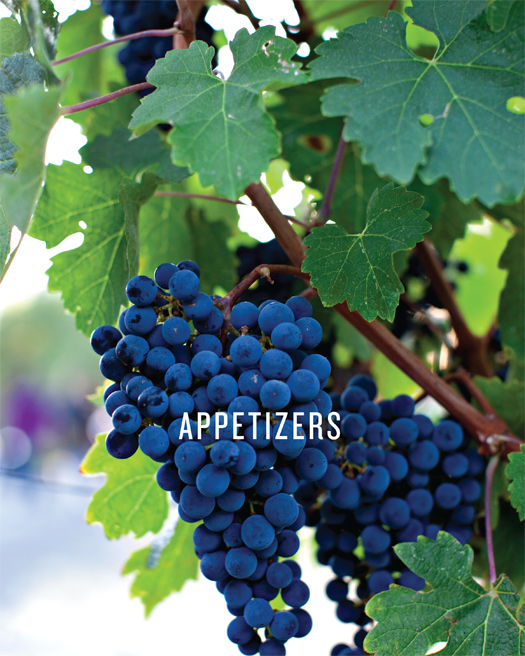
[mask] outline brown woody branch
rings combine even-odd
[[[339,304],[333,308],[372,343],[379,350],[434,398],[470,432],[486,453],[494,452],[501,446],[504,453],[517,449],[520,442],[513,435],[511,440],[499,441],[488,440],[494,436],[511,434],[504,421],[498,415],[486,416],[473,407],[442,379],[431,372],[422,361],[403,344],[384,326],[378,320],[369,323],[357,312],[351,312],[346,304]],[[260,184],[252,184],[245,191],[275,234],[277,239],[295,266],[300,267],[304,258],[304,246],[285,217],[277,207],[264,187]]]
[[[438,297],[450,316],[451,322],[458,339],[458,350],[464,352],[469,370],[472,374],[490,377],[494,374],[487,358],[487,340],[473,334],[468,326],[455,298],[451,284],[445,277],[441,261],[433,245],[426,239],[416,245],[415,249],[419,259]]]

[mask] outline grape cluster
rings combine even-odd
[[[468,448],[462,429],[456,422],[446,419],[435,426],[426,415],[414,414],[415,406],[413,399],[406,395],[375,403],[376,387],[371,377],[360,375],[351,379],[342,395],[332,395],[333,405],[340,415],[341,438],[329,446],[333,448],[332,456],[325,451],[329,462],[326,475],[316,483],[302,483],[295,495],[306,510],[306,525],[316,526],[317,558],[321,564],[330,566],[335,576],[327,585],[326,595],[337,604],[337,617],[343,622],[356,624],[360,627],[355,636],[355,648],[339,644],[333,649],[332,655],[363,654],[362,647],[369,619],[363,611],[369,597],[387,589],[391,583],[396,583],[419,591],[426,582],[405,567],[392,550],[398,542],[415,541],[420,534],[435,539],[439,530],[446,530],[463,544],[470,540],[476,511],[474,505],[481,493],[481,486],[476,478],[485,468],[484,460],[475,449]],[[363,555],[358,551],[359,537]],[[354,586],[349,593],[349,582]]]
[[[177,4],[175,0],[103,0],[101,4],[105,13],[113,17],[115,34],[123,36],[137,32],[154,29],[168,29],[172,27],[177,17]],[[125,70],[126,77],[131,84],[136,84],[145,81],[147,74],[157,60],[165,56],[167,51],[171,50],[173,46],[173,35],[164,37],[147,37],[130,41],[119,53],[118,58]],[[197,18],[195,27],[196,39],[202,40],[211,45],[211,40],[213,33],[213,28],[204,20],[207,11],[205,7]],[[142,95],[149,92],[145,91]]]
[[[101,356],[100,369],[104,376],[114,382],[104,392],[105,405],[114,427],[105,440],[108,452],[117,458],[130,458],[138,449],[161,465],[156,478],[160,487],[171,493],[183,521],[200,524],[194,530],[194,543],[204,576],[215,582],[234,618],[228,628],[228,636],[243,654],[283,655],[288,638],[307,636],[312,626],[310,615],[302,608],[310,596],[298,565],[289,559],[299,550],[298,530],[305,524],[305,512],[293,496],[302,480],[312,484],[325,478],[334,449],[309,422],[314,415],[318,426],[333,408],[330,396],[323,389],[331,373],[330,361],[313,351],[322,339],[322,327],[312,316],[311,304],[302,297],[291,297],[285,304],[269,300],[258,307],[250,302],[238,302],[227,316],[228,300],[201,293],[198,266],[189,260],[176,265],[168,263],[156,268],[154,279],[139,275],[130,280],[125,291],[132,305],[121,313],[118,329],[108,325],[96,328],[91,337],[92,348]],[[269,603],[280,594],[288,609],[275,612]],[[261,639],[257,629],[265,629],[266,639]]]

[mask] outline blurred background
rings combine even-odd
[[[129,598],[130,578],[119,575],[130,553],[149,543],[149,538],[108,541],[100,526],[89,526],[84,518],[91,494],[104,482],[102,477],[85,477],[78,472],[80,463],[96,434],[107,430],[110,423],[104,410],[88,400],[102,382],[97,359],[85,337],[75,329],[75,318],[65,313],[59,296],[48,293],[46,271],[54,254],[75,246],[75,235],[51,251],[43,243],[26,236],[0,288],[0,653],[4,656],[115,656],[142,656],[148,652],[225,656],[239,653],[226,637],[226,627],[231,618],[213,583],[203,578],[186,583],[183,592],[170,597],[158,606],[146,622],[141,601]],[[496,303],[506,275],[496,264],[510,233],[487,222],[471,225],[465,239],[457,241],[450,259],[467,264],[451,271],[460,304],[476,333],[482,334],[490,327],[484,324],[493,314],[486,304]],[[314,629],[306,641],[291,641],[287,647],[290,656],[301,654],[326,654],[333,643],[351,640],[353,630],[335,620],[335,606],[324,597],[324,587],[331,576],[329,570],[314,563],[313,537],[309,529],[303,529],[299,560],[312,595],[306,608],[314,618]],[[79,126],[69,119],[61,119],[50,138],[46,160],[59,165],[64,159],[80,163],[78,150],[85,142]],[[382,356],[374,356],[373,367],[381,377],[382,394],[417,393],[417,388],[396,369],[386,367]],[[263,22],[277,24],[285,18],[289,25],[298,20],[287,0],[271,1],[248,3]],[[251,28],[249,21],[225,6],[213,6],[207,18],[215,29],[224,28],[228,40],[241,26]],[[291,181],[284,172],[284,187],[273,197],[286,214],[303,201],[303,184]],[[242,208],[238,227],[260,241],[268,241],[273,236],[252,208]],[[89,8],[88,0],[63,0],[55,2],[62,22],[73,13]],[[232,58],[226,45],[219,50],[219,68],[227,73]],[[343,350],[336,354],[343,365],[351,356]],[[112,29],[110,17],[104,23],[105,35],[111,37]],[[336,33],[327,25],[326,38]],[[6,8],[0,8],[0,16],[8,15]]]

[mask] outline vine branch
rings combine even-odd
[[[242,15],[248,18],[255,29],[259,29],[259,22],[250,10],[246,2],[238,2],[235,0],[222,0],[222,3],[230,8],[240,15]]]
[[[487,377],[491,377],[493,373],[487,358],[486,345],[486,340],[473,334],[468,326],[455,298],[451,284],[444,275],[440,259],[433,245],[426,239],[416,245],[415,250],[422,265],[431,282],[432,286],[443,305],[450,315],[452,325],[458,338],[458,350],[465,352],[470,372]]]
[[[202,0],[177,0],[177,5],[179,10],[177,19],[174,25],[179,30],[174,33],[173,42],[173,49],[187,49],[191,43],[195,40],[195,22],[204,4]]]
[[[247,205],[243,201],[237,200],[232,200],[222,197],[210,195],[187,192],[165,191],[159,190],[154,193],[154,196],[162,197],[185,198],[190,198],[199,199],[237,205]]]
[[[122,96],[130,94],[144,89],[155,88],[154,85],[147,82],[140,83],[123,88],[109,94],[82,102],[74,105],[66,106],[62,107],[60,113],[63,116],[79,112],[111,101]]]
[[[53,61],[52,64],[54,66],[68,62],[85,55],[103,48],[111,46],[120,43],[147,37],[160,37],[169,36],[175,34],[180,30],[176,27],[174,27],[167,29],[155,29],[138,32],[127,35],[111,40],[106,41],[81,50],[63,59]]]
[[[346,303],[334,306],[335,310],[369,340],[372,344],[442,405],[468,429],[485,452],[501,447],[504,454],[519,448],[519,441],[509,440],[489,440],[488,438],[496,435],[511,434],[503,420],[498,416],[485,416],[466,401],[448,384],[429,370],[426,365],[384,326],[378,320],[368,323],[357,311],[351,312]],[[266,221],[294,265],[300,268],[304,255],[304,246],[284,215],[279,210],[266,190],[261,184],[252,184],[245,191]]]
[[[319,213],[319,219],[323,224],[330,216],[332,203],[336,185],[342,164],[347,143],[341,135],[337,149],[332,168],[329,180]]]

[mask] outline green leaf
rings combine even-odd
[[[95,169],[114,169],[126,176],[133,177],[146,169],[157,174],[169,182],[178,182],[188,177],[189,173],[188,169],[173,165],[170,158],[170,149],[161,139],[157,132],[153,131],[134,139],[127,128],[118,128],[109,136],[99,135],[83,147],[80,152],[82,159]]]
[[[58,11],[55,10],[52,0],[15,0],[15,4],[20,5],[22,19],[29,33],[31,44],[37,58],[48,70],[48,76],[50,80],[54,80],[55,76],[50,64],[50,60],[54,58],[56,51],[56,42],[60,29],[60,24],[58,21]]]
[[[134,112],[130,127],[134,129],[147,127],[160,122],[172,122],[175,127],[168,137],[173,147],[172,158],[176,164],[189,167],[192,172],[197,172],[203,185],[213,184],[221,195],[234,200],[249,183],[259,179],[261,173],[267,169],[270,160],[279,154],[279,138],[270,117],[265,111],[261,98],[262,89],[305,83],[306,79],[299,66],[291,61],[297,47],[292,41],[274,36],[274,27],[266,26],[249,35],[246,30],[239,30],[231,44],[235,65],[230,77],[225,81],[212,74],[210,65],[214,50],[201,41],[194,41],[187,50],[172,50],[152,68],[146,79],[158,88],[143,99],[141,106]]]
[[[140,598],[145,608],[145,614],[147,618],[156,605],[172,593],[180,591],[187,580],[197,580],[199,562],[194,550],[192,537],[195,525],[178,520],[174,530],[165,535],[159,535],[152,545],[133,553],[124,566],[123,575],[136,573],[131,588],[131,596]]]
[[[425,197],[423,208],[429,212],[429,220],[432,225],[432,232],[429,237],[443,259],[447,259],[455,240],[463,238],[468,224],[483,220],[483,213],[475,203],[463,204],[449,188],[448,184],[444,181],[440,181],[436,185],[425,186],[417,178],[409,188]]]
[[[508,487],[510,495],[510,500],[512,505],[517,511],[521,521],[525,520],[525,446],[522,446],[520,452],[516,452],[509,454],[509,462],[505,471],[506,475],[511,481]]]
[[[280,92],[284,102],[271,110],[277,122],[277,126],[282,135],[282,155],[290,164],[290,172],[291,176],[324,193],[329,181],[343,126],[341,119],[328,118],[322,115],[320,109],[320,95],[326,86],[326,82],[317,82]],[[386,182],[375,173],[374,167],[363,165],[360,150],[356,143],[347,144],[331,207],[330,218],[346,229],[352,231],[361,231],[366,223],[366,209],[368,201],[375,189]]]
[[[41,194],[46,171],[44,160],[46,144],[50,132],[59,116],[59,103],[62,90],[58,87],[51,88],[46,92],[40,85],[20,89],[16,95],[9,95],[4,98],[4,103],[7,109],[10,125],[9,136],[16,148],[15,157],[18,169],[11,175],[1,175],[0,180],[0,203],[2,211],[11,226],[16,226],[24,233],[26,232],[37,203]]]
[[[94,51],[89,54],[56,66],[55,70],[62,80],[68,80],[68,86],[63,101],[63,105],[71,105],[110,92],[108,81],[118,79],[120,75],[115,60],[115,47]],[[103,41],[102,32],[102,23],[105,17],[98,3],[92,3],[86,11],[77,11],[62,24],[57,43],[57,60],[63,59],[84,49]],[[82,123],[83,115],[74,118]]]
[[[11,139],[12,135],[9,134],[11,121],[4,101],[8,95],[14,95],[19,88],[28,86],[34,83],[42,83],[45,77],[45,72],[42,66],[28,53],[17,53],[3,61],[0,71],[0,174],[7,173],[13,173],[16,168],[16,161],[14,155],[16,148]]]
[[[4,275],[7,262],[10,251],[10,241],[12,229],[0,205],[0,282]]]
[[[105,446],[105,435],[97,435],[95,442],[86,455],[81,465],[81,472],[85,474],[106,474],[106,480],[102,488],[95,493],[87,510],[86,518],[89,523],[101,523],[108,539],[118,538],[129,533],[134,533],[136,537],[141,537],[149,531],[159,532],[168,514],[167,493],[160,489],[156,481],[156,475],[159,465],[146,456],[139,450],[130,459],[118,460],[109,455]]]
[[[341,29],[350,25],[363,22],[371,15],[382,16],[388,6],[388,2],[377,2],[367,3],[364,7],[361,0],[332,0],[328,3],[317,0],[303,0],[304,9],[312,28],[316,31],[317,34],[321,34],[328,28],[332,28]]]
[[[500,331],[501,341],[504,346],[513,349],[518,363],[518,367],[522,372],[525,355],[525,346],[524,342],[525,328],[525,299],[525,248],[523,232],[520,230],[513,238],[509,240],[499,262],[499,267],[508,271],[505,287],[501,293],[498,314],[498,324]]]
[[[474,379],[475,383],[486,397],[499,415],[515,435],[525,438],[525,417],[523,411],[523,400],[525,397],[525,385],[520,381],[514,380],[509,383],[504,383],[500,378],[496,377],[488,379],[477,375]]]
[[[308,247],[302,271],[310,273],[312,284],[317,290],[324,305],[331,306],[346,300],[351,310],[357,310],[368,322],[379,316],[392,322],[403,287],[393,267],[392,254],[398,251],[411,249],[431,227],[425,220],[427,213],[420,209],[424,199],[420,195],[390,183],[373,193],[368,205],[366,226],[362,232],[350,235],[338,225],[328,225],[314,229],[304,242]]]
[[[141,272],[151,276],[158,265],[164,262],[177,262],[183,259],[191,259],[198,262],[201,269],[201,289],[208,293],[212,293],[217,285],[227,289],[232,288],[235,279],[234,258],[224,257],[224,253],[228,253],[227,240],[232,234],[232,227],[220,221],[208,222],[205,214],[186,198],[154,197],[143,208],[140,222]]]
[[[435,542],[422,536],[415,542],[397,544],[395,552],[407,566],[430,585],[430,591],[418,592],[399,586],[391,586],[389,590],[373,596],[366,606],[367,615],[378,622],[365,639],[365,649],[379,656],[423,656],[435,642],[448,642],[445,648],[438,652],[442,656],[472,656],[476,654],[487,656],[516,656],[521,653],[525,635],[522,621],[517,612],[519,597],[512,583],[505,575],[501,575],[488,591],[475,582],[471,574],[473,555],[470,545],[462,546],[448,533],[440,532]]]
[[[346,77],[361,83],[330,87],[323,101],[323,114],[348,117],[344,137],[349,141],[358,141],[363,148],[363,162],[373,164],[380,175],[388,175],[401,184],[410,183],[419,167],[419,176],[428,185],[443,177],[449,178],[452,189],[464,203],[478,197],[489,206],[498,202],[511,203],[521,196],[524,184],[524,117],[508,111],[506,105],[508,98],[522,95],[523,12],[521,2],[513,2],[506,29],[496,34],[489,30],[484,12],[484,0],[443,1],[439,0],[416,0],[408,12],[416,24],[438,35],[440,46],[431,61],[417,56],[406,45],[406,24],[397,12],[389,12],[386,18],[370,18],[366,24],[346,28],[337,39],[324,42],[317,50],[320,57],[311,64],[313,80]],[[422,116],[429,117],[426,126],[419,123]]]
[[[497,205],[489,209],[483,208],[486,212],[495,218],[500,221],[508,218],[516,227],[525,227],[525,202],[522,200],[514,205]]]
[[[0,20],[0,64],[6,58],[18,52],[24,51],[28,44],[28,36],[24,26],[19,23],[12,17],[5,17]]]
[[[500,520],[498,526],[493,532],[493,548],[496,555],[497,566],[508,575],[523,595],[525,580],[525,561],[522,554],[525,553],[525,533],[515,510],[508,502],[500,498],[499,501],[499,512]],[[512,544],[512,548],[508,547]]]
[[[512,6],[512,2],[508,0],[488,0],[486,8],[487,21],[493,32],[501,32],[506,26],[510,11]]]
[[[61,253],[52,258],[53,265],[49,270],[49,291],[61,291],[65,307],[76,315],[76,326],[87,335],[99,324],[115,324],[121,305],[127,305],[125,286],[130,277],[136,274],[138,266],[138,214],[140,206],[151,197],[159,179],[152,175],[144,176],[142,184],[123,179],[118,173],[106,170],[88,175],[80,167],[66,162],[60,167],[50,166],[45,187],[35,215],[31,235],[46,242],[49,248],[55,246],[68,236],[83,230],[84,240],[79,248]]]

